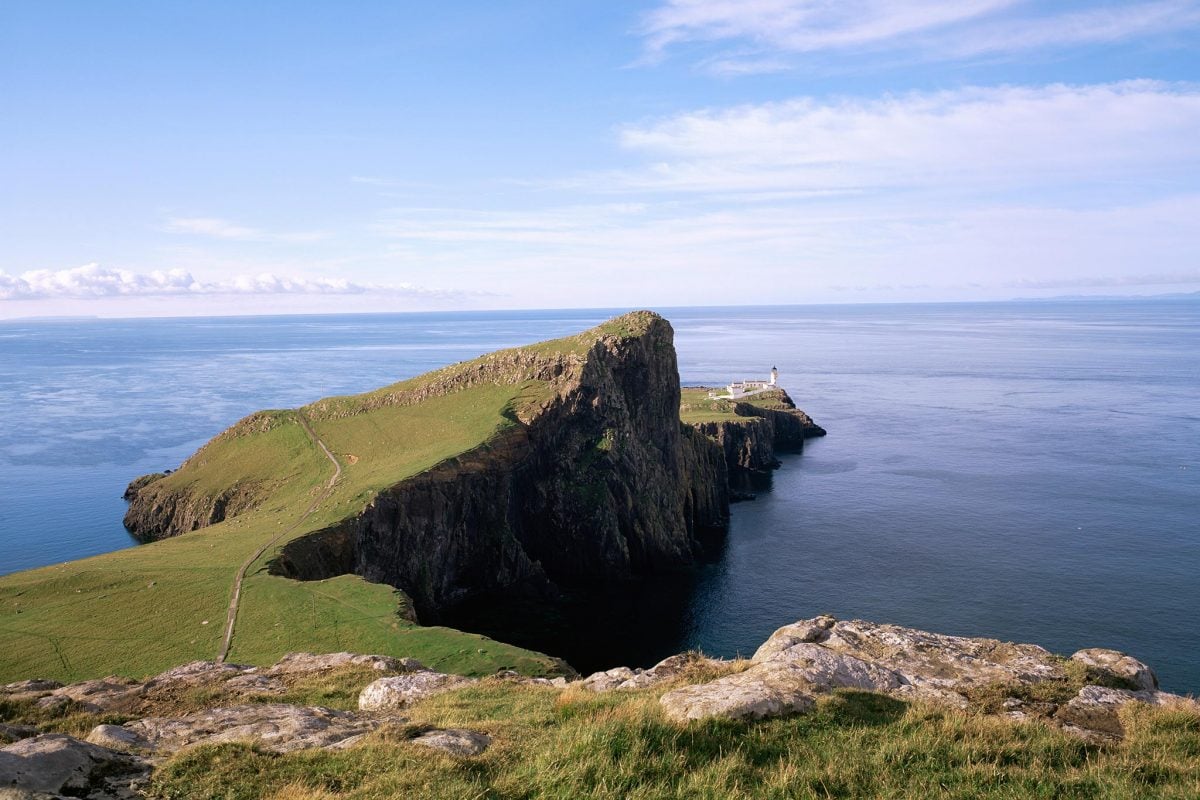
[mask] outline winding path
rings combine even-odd
[[[216,659],[218,663],[225,663],[231,645],[239,607],[240,596],[246,574],[250,567],[271,547],[282,538],[292,532],[303,523],[330,494],[342,473],[341,465],[326,445],[315,433],[302,413],[297,411],[295,416],[310,439],[315,443],[334,466],[334,472],[321,493],[295,522],[265,543],[242,564],[236,576],[228,611],[223,643]]]

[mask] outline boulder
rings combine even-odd
[[[594,673],[581,681],[583,687],[593,691],[600,692],[608,691],[618,687],[635,676],[635,671],[627,667],[617,667],[605,671]]]
[[[147,774],[147,764],[139,758],[82,741],[63,734],[45,734],[0,748],[0,787],[24,792],[99,798],[119,796],[121,787]]]
[[[777,652],[768,663],[775,662],[787,664],[799,673],[814,691],[829,691],[836,688],[849,688],[874,691],[886,691],[899,688],[904,682],[895,672],[871,662],[825,648],[820,645],[801,641]]]
[[[123,752],[148,752],[154,749],[139,733],[121,726],[108,724],[102,724],[93,728],[86,738],[87,742]]]
[[[39,708],[53,709],[64,707],[71,702],[77,703],[82,710],[94,713],[127,709],[136,699],[142,688],[141,684],[126,678],[112,676],[107,678],[90,680],[61,687],[42,697],[36,702]]]
[[[366,686],[360,694],[358,704],[360,710],[369,711],[395,709],[403,708],[421,699],[436,694],[472,684],[476,680],[469,678],[426,670],[398,676],[381,678]]]
[[[808,691],[809,685],[799,670],[785,663],[767,663],[740,673],[723,677],[707,683],[678,688],[663,695],[660,702],[667,717],[673,721],[682,722],[712,718],[731,719],[759,719],[809,711],[816,703]]]
[[[35,699],[57,689],[62,688],[63,684],[57,681],[38,679],[32,679],[6,684],[0,688],[0,696],[13,700]]]
[[[593,691],[602,692],[617,689],[640,689],[653,687],[673,679],[696,665],[711,665],[716,666],[728,663],[717,659],[711,659],[696,653],[689,652],[668,657],[649,669],[630,669],[626,667],[619,667],[596,673],[581,681],[580,685]],[[550,684],[560,686],[567,685],[566,679],[556,679]]]
[[[1072,655],[1070,660],[1084,665],[1111,677],[1127,683],[1135,690],[1155,691],[1160,687],[1157,676],[1151,667],[1136,659],[1118,651],[1100,648],[1090,648],[1077,651]]]
[[[752,661],[759,662],[769,660],[784,650],[797,644],[804,643],[820,642],[828,637],[830,628],[836,623],[836,619],[830,616],[821,616],[812,619],[804,620],[779,628],[759,647],[752,658]]]
[[[416,744],[440,750],[456,756],[475,756],[485,751],[491,744],[491,738],[485,734],[463,729],[434,730],[421,735],[412,740]]]
[[[308,707],[283,704],[252,704],[211,709],[179,717],[152,717],[128,723],[121,727],[137,736],[156,754],[168,754],[190,745],[240,741],[253,743],[271,752],[283,753],[303,749],[325,747],[373,731],[383,724],[403,720],[318,707]]]

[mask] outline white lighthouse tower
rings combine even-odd
[[[777,368],[773,366],[770,373],[769,386],[776,386],[778,378],[778,372]]]

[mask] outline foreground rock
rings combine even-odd
[[[661,703],[668,717],[682,722],[712,718],[733,719],[759,719],[809,711],[815,704],[811,687],[804,681],[800,672],[785,664],[770,664],[762,668],[728,676],[707,683],[682,687],[663,695]]]
[[[414,739],[415,744],[443,751],[455,756],[473,756],[484,752],[491,744],[491,738],[483,733],[461,729],[448,729],[428,732]]]
[[[465,686],[475,682],[473,679],[426,670],[405,675],[378,679],[367,686],[361,692],[358,703],[360,710],[369,711],[400,709],[429,696]]]
[[[597,692],[650,688],[678,678],[690,671],[706,667],[715,667],[725,663],[716,659],[711,659],[695,653],[681,653],[667,658],[648,669],[631,669],[627,667],[618,667],[605,671],[595,673],[583,679],[580,683],[584,688]]]
[[[149,765],[140,758],[82,741],[63,734],[46,734],[20,741],[0,749],[0,792],[13,789],[17,797],[45,795],[93,798],[97,799],[135,797],[133,785],[148,774]]]
[[[188,746],[229,742],[249,742],[271,752],[282,753],[305,749],[329,747],[358,739],[385,724],[405,721],[400,717],[371,716],[319,707],[311,707],[282,704],[255,704],[216,708],[178,717],[150,717],[120,726],[99,726],[88,739],[108,741],[115,747],[124,747],[158,755],[166,755]],[[115,731],[121,731],[122,740],[114,740]]]
[[[1119,712],[1129,702],[1185,709],[1200,714],[1200,705],[1191,699],[1157,691],[1158,680],[1151,667],[1123,653],[1102,649],[1081,650],[1067,661],[1036,645],[1007,643],[991,639],[951,636],[902,627],[823,616],[781,627],[758,649],[746,671],[664,693],[660,701],[668,718],[680,721],[714,718],[738,719],[771,717],[804,712],[814,706],[814,696],[840,688],[864,690],[959,707],[970,707],[978,698],[1006,690],[1016,695],[1043,684],[1055,690],[1043,693],[1051,697],[1067,692],[1067,701],[1024,701],[1014,696],[1002,703],[1005,714],[1016,719],[1042,718],[1066,731],[1093,740],[1117,738],[1124,735]],[[1082,685],[1067,667],[1070,661],[1083,668],[1086,677]]]
[[[65,685],[51,681],[29,680],[0,687],[0,698],[18,701],[31,700],[41,708],[51,710],[72,707],[79,711],[142,714],[183,699],[199,689],[213,694],[217,702],[259,699],[265,696],[285,694],[293,682],[317,675],[358,670],[368,670],[384,674],[424,671],[425,667],[415,659],[341,652],[328,654],[295,653],[287,654],[273,666],[264,668],[207,661],[190,662],[140,682],[116,676]]]

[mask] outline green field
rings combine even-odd
[[[357,514],[380,490],[487,443],[554,391],[550,384],[522,378],[518,368],[510,381],[491,380],[456,389],[455,381],[480,367],[524,354],[534,358],[567,356],[579,361],[601,333],[636,335],[639,321],[623,318],[580,335],[518,351],[504,351],[361,395],[330,398],[296,410],[261,412],[245,419],[207,444],[174,473],[152,484],[145,492],[205,499],[231,492],[246,510],[200,530],[138,547],[0,578],[0,683],[35,676],[69,681],[109,674],[144,676],[190,660],[215,658],[220,647],[234,579],[239,567],[265,544],[269,546],[247,571],[229,661],[269,664],[288,651],[356,651],[415,657],[435,668],[469,674],[488,674],[505,667],[537,675],[558,669],[556,662],[541,655],[451,629],[419,627],[405,620],[406,598],[394,589],[349,575],[323,581],[299,582],[267,574],[266,565],[283,543]],[[331,490],[325,490],[335,468],[301,424],[301,414],[337,459],[343,473]]]
[[[710,388],[682,388],[681,393],[681,421],[690,424],[713,422],[736,422],[751,419],[736,413],[735,406],[741,404],[767,409],[780,410],[791,408],[780,402],[780,393],[773,391],[740,399],[736,401],[708,398]]]

